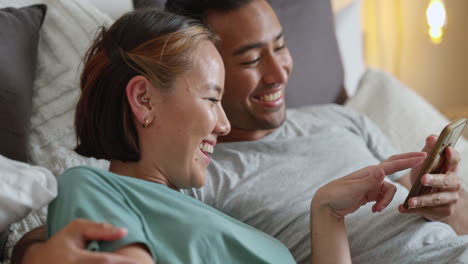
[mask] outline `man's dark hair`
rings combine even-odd
[[[214,10],[224,12],[235,10],[255,0],[167,0],[165,5],[165,9],[170,12],[188,17],[199,20],[205,23],[206,21],[206,12],[211,9]]]

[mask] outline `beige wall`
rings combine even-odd
[[[468,108],[468,0],[445,0],[447,10],[448,22],[442,43],[438,45],[432,44],[427,33],[428,28],[425,16],[425,10],[430,0],[364,0],[364,26],[366,49],[366,59],[369,65],[389,71],[406,84],[422,95],[439,109],[444,112],[453,108]]]

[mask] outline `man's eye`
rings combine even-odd
[[[286,44],[284,44],[280,46],[276,48],[275,47],[275,51],[278,51],[284,49],[286,46]]]
[[[256,63],[260,61],[260,58],[257,58],[257,59],[245,62],[242,62],[241,65],[251,65]]]

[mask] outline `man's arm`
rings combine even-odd
[[[113,227],[112,225],[101,223],[97,223],[81,219],[76,219],[59,232],[46,241],[45,225],[37,228],[27,234],[18,242],[13,251],[13,255],[11,261],[12,264],[20,264],[24,263],[31,264],[49,263],[47,264],[80,263],[97,263],[132,264],[140,263],[131,258],[117,254],[92,252],[86,250],[87,241],[96,240],[102,240],[111,241],[120,239],[128,234],[125,229]]]
[[[38,244],[45,243],[46,239],[46,231],[45,226],[41,226],[36,228],[29,232],[21,238],[15,246],[13,250],[11,261],[12,264],[19,264],[23,263],[23,258],[26,254],[26,251],[31,247],[36,244]]]

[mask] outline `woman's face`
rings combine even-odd
[[[154,119],[150,127],[155,132],[151,134],[151,159],[158,169],[171,184],[179,188],[202,187],[205,183],[205,171],[210,162],[210,157],[219,135],[226,135],[230,130],[230,126],[220,102],[223,93],[225,73],[222,60],[214,45],[208,41],[203,41],[191,55],[192,66],[189,70],[177,78],[171,91],[164,91],[157,93],[161,98],[153,98],[154,102],[153,107]]]

